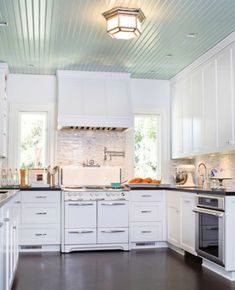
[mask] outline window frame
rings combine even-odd
[[[21,123],[21,118],[22,114],[32,114],[45,115],[46,117],[45,137],[45,144],[44,142],[45,150],[45,162],[44,167],[46,167],[48,165],[49,161],[49,132],[48,127],[49,129],[48,111],[28,111],[23,110],[25,111],[19,111],[18,114],[18,125],[19,123],[18,130],[18,142],[17,161],[17,168],[20,168],[21,166],[21,128],[22,130]]]
[[[8,154],[8,168],[19,168],[20,164],[20,157],[19,153],[20,147],[20,118],[19,113],[22,112],[31,113],[38,112],[47,113],[47,148],[46,156],[47,154],[45,166],[55,163],[56,147],[55,148],[56,140],[56,122],[55,109],[54,104],[50,103],[51,104],[29,104],[21,103],[23,104],[18,104],[12,103],[14,104],[9,104],[9,132],[8,145],[8,149],[11,154]]]
[[[149,113],[143,112],[145,113],[135,113],[134,116],[134,121],[133,140],[133,171],[135,176],[135,117],[157,117],[158,121],[157,124],[157,129],[160,133],[159,132],[159,137],[157,149],[157,155],[159,162],[159,166],[156,168],[160,168],[157,171],[157,177],[160,179],[162,179],[162,122],[162,114],[157,112],[156,113],[152,112],[147,112]]]

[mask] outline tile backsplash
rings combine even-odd
[[[83,131],[67,129],[62,130],[58,131],[57,140],[57,145],[56,164],[61,166],[66,165],[76,165],[80,166],[85,163],[89,160],[93,160],[101,166],[121,166],[123,173],[123,181],[125,178],[126,173],[125,171],[125,167],[127,156],[123,157],[111,157],[107,156],[107,160],[104,160],[104,147],[107,147],[107,150],[116,151],[126,151],[126,136],[125,132],[116,132],[94,131]]]
[[[230,180],[225,180],[224,182],[224,186],[228,189],[235,189],[235,152],[229,152],[231,153],[223,154],[216,154],[206,155],[196,156],[193,160],[185,159],[172,160],[171,165],[172,170],[171,171],[171,175],[173,176],[176,166],[180,165],[181,164],[194,164],[195,166],[195,174],[197,177],[197,170],[199,163],[203,162],[206,165],[208,174],[210,173],[212,169],[216,169],[219,173],[220,170],[222,172],[224,176],[230,176],[233,178]]]

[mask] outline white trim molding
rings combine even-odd
[[[19,119],[19,112],[47,112],[48,119],[47,128],[48,132],[47,137],[48,139],[47,144],[49,145],[47,149],[47,161],[48,165],[55,163],[55,158],[56,130],[56,126],[55,109],[54,104],[41,105],[39,104],[9,104],[9,133],[8,148],[9,152],[8,163],[8,167],[15,168],[19,167],[18,161],[20,136],[19,135],[20,128]]]

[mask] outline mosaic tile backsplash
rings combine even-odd
[[[88,160],[93,160],[101,166],[121,166],[123,174],[122,179],[125,180],[125,176],[126,162],[128,156],[122,157],[111,157],[107,156],[107,160],[104,160],[104,147],[107,147],[107,150],[116,151],[124,151],[126,154],[126,134],[123,132],[116,132],[94,131],[83,131],[67,129],[62,130],[58,131],[57,139],[57,143],[56,164],[60,165],[74,165],[80,166],[84,163],[88,163]]]
[[[204,155],[195,157],[195,159],[189,160],[172,160],[171,164],[172,172],[171,174],[173,175],[175,171],[175,167],[181,164],[194,164],[195,166],[195,175],[197,178],[197,170],[199,163],[203,162],[206,165],[208,174],[212,171],[210,170],[215,169],[219,172],[224,176],[227,176],[233,178],[230,180],[224,180],[224,186],[229,190],[235,190],[235,152],[230,152],[232,153],[224,154],[220,154]],[[173,176],[171,179],[172,183],[173,181]]]

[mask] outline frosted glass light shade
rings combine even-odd
[[[123,39],[130,39],[136,37],[138,37],[141,33],[141,25],[145,18],[145,17],[141,9],[125,8],[115,8],[103,13],[103,15],[106,20],[106,28],[107,32],[112,38]]]

